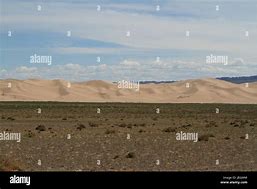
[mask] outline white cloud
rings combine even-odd
[[[155,50],[160,51],[164,50],[167,52],[177,49],[194,52],[194,50],[207,51],[212,51],[227,52],[243,58],[236,59],[231,62],[231,66],[207,65],[203,63],[195,61],[176,61],[171,59],[162,59],[158,62],[146,59],[136,60],[136,56],[113,65],[106,64],[84,65],[70,63],[65,65],[58,65],[45,67],[31,68],[23,66],[17,68],[14,72],[6,71],[14,77],[24,74],[21,76],[39,76],[49,78],[63,78],[75,80],[100,79],[105,79],[116,80],[123,77],[134,79],[135,78],[144,80],[169,80],[178,79],[189,76],[194,77],[205,75],[212,75],[240,73],[249,75],[257,73],[256,63],[257,35],[256,21],[245,22],[240,18],[236,21],[231,17],[238,16],[239,17],[248,14],[246,7],[251,5],[244,5],[235,10],[233,9],[230,16],[226,11],[222,12],[226,7],[222,7],[220,14],[213,12],[210,6],[205,7],[199,4],[195,5],[191,7],[193,1],[188,0],[178,6],[172,6],[173,1],[170,1],[170,6],[160,7],[175,16],[171,16],[154,14],[148,14],[141,10],[151,11],[153,5],[133,4],[129,6],[122,4],[108,4],[108,6],[102,6],[102,11],[99,13],[93,3],[89,6],[82,3],[76,4],[72,4],[64,2],[56,4],[56,2],[47,3],[43,3],[43,11],[39,13],[33,9],[35,3],[23,3],[17,1],[17,4],[7,3],[8,10],[12,14],[3,14],[0,23],[6,25],[17,33],[20,31],[27,31],[34,32],[41,31],[56,32],[65,35],[67,30],[71,30],[74,37],[79,37],[83,39],[92,39],[120,44],[131,48],[93,48],[75,47],[51,49],[52,51],[63,54],[118,54],[121,52],[125,52],[129,53]],[[245,57],[252,57],[253,63],[255,60],[255,67],[250,65]],[[245,30],[249,31],[251,37],[247,38],[244,35]],[[131,30],[131,37],[125,36],[127,30]],[[185,30],[190,30],[190,37],[185,36]],[[256,16],[256,12],[252,12],[250,15]],[[210,0],[204,0],[204,2],[214,2]],[[133,9],[143,12],[133,12]],[[187,14],[190,16],[182,16]],[[243,12],[237,12],[239,10]]]
[[[95,55],[102,54],[112,54],[118,51],[121,51],[121,49],[115,48],[92,48],[76,47],[68,47],[66,48],[56,48],[52,49],[54,52],[64,54],[97,54]]]
[[[2,78],[33,78],[56,79],[60,78],[73,81],[81,81],[97,79],[107,80],[114,81],[125,79],[134,80],[176,80],[197,78],[206,77],[226,76],[249,75],[253,75],[257,73],[257,67],[253,65],[250,69],[250,72],[248,66],[243,64],[239,66],[211,65],[207,65],[206,63],[187,61],[175,61],[171,59],[162,59],[162,61],[158,63],[154,63],[154,61],[149,59],[144,61],[134,60],[125,60],[120,62],[120,64],[109,65],[107,64],[83,65],[75,64],[71,63],[63,65],[57,65],[33,68],[27,67],[20,67],[13,71],[7,71],[7,74]]]
[[[230,65],[237,66],[241,66],[245,64],[245,61],[241,58],[236,58],[230,63],[228,64]]]
[[[0,74],[4,74],[8,72],[7,71],[6,69],[0,69]]]
[[[29,74],[37,72],[37,68],[33,67],[32,67],[20,66],[22,67],[18,67],[16,70],[17,73],[29,73]]]
[[[72,31],[73,35],[79,37],[86,39],[94,39],[129,46],[135,48],[158,49],[209,50],[214,50],[225,51],[235,53],[254,54],[256,50],[257,46],[255,42],[257,31],[256,22],[247,23],[228,19],[221,15],[217,18],[216,12],[212,13],[208,8],[204,11],[212,15],[215,14],[215,18],[205,18],[205,15],[200,15],[196,18],[190,17],[182,19],[175,14],[175,16],[164,17],[156,15],[140,13],[117,11],[116,8],[110,9],[104,9],[100,13],[96,11],[95,7],[89,6],[86,4],[81,4],[58,3],[53,9],[47,5],[41,15],[35,11],[29,11],[25,14],[22,7],[28,9],[30,4],[17,4],[11,14],[4,15],[2,21],[13,28],[31,30],[44,30],[63,33],[68,29]],[[180,10],[182,15],[190,14],[190,11],[199,12],[195,4],[193,9],[187,3],[183,3],[178,7],[172,8],[173,14],[176,9]],[[75,49],[61,49],[65,52],[81,53],[86,52],[98,53],[96,49]],[[249,30],[252,40],[247,40],[243,37],[245,29]],[[141,9],[149,10],[149,6],[141,4],[131,5],[132,6],[137,6]],[[131,32],[131,37],[127,38],[124,33],[129,29]],[[186,39],[185,34],[186,29],[190,31],[190,37]],[[241,16],[248,12],[244,9],[242,9]],[[114,4],[110,6],[125,6],[120,4]],[[100,52],[109,51],[105,49]],[[238,14],[233,12],[230,14]],[[256,16],[254,12],[252,14]]]
[[[78,71],[82,69],[82,66],[78,64],[74,64],[71,63],[64,65],[63,68],[69,70],[74,71]]]
[[[128,60],[122,60],[124,61],[120,62],[120,65],[129,66],[133,67],[140,66],[140,63],[136,61]]]

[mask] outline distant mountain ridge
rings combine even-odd
[[[257,82],[257,75],[253,76],[248,76],[232,77],[219,77],[215,79],[217,79],[227,81],[232,83],[239,84],[246,83]],[[151,83],[156,84],[169,83],[173,83],[177,81],[140,81],[140,84],[149,84]]]
[[[249,76],[233,77],[225,77],[215,78],[218,79],[234,83],[238,84],[245,83],[257,82],[257,75],[253,76]]]

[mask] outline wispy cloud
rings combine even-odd
[[[245,65],[242,59],[236,59],[230,62],[232,63],[227,65],[217,64],[205,64],[201,62],[183,61],[176,61],[167,59],[157,62],[153,60],[136,61],[132,59],[128,59],[112,65],[103,64],[89,65],[83,65],[74,63],[70,63],[63,65],[57,65],[41,67],[30,67],[22,66],[18,67],[13,71],[2,70],[3,73],[0,79],[7,78],[20,78],[24,79],[29,78],[41,78],[56,79],[60,78],[73,81],[99,79],[115,81],[123,79],[138,80],[177,80],[194,78],[205,77],[217,77],[225,75],[229,76],[252,75],[257,73],[257,67],[254,65]]]
[[[2,71],[0,73],[0,77],[17,76],[22,77],[26,75],[33,76],[55,77],[64,75],[66,78],[70,77],[74,79],[89,79],[100,78],[114,80],[120,77],[134,77],[144,79],[172,79],[192,77],[211,76],[225,74],[246,74],[257,73],[253,66],[257,64],[257,58],[256,54],[257,44],[256,0],[240,0],[232,1],[228,0],[216,2],[210,0],[192,1],[194,0],[167,1],[124,1],[107,0],[99,1],[48,1],[36,2],[29,0],[24,1],[10,0],[1,0],[2,10],[0,23],[4,28],[1,32],[1,39],[9,29],[14,32],[12,38],[4,38],[1,49],[4,58],[1,62]],[[28,63],[28,56],[39,51],[57,57],[58,62],[51,67],[38,67],[32,69]],[[229,56],[231,60],[236,59],[231,65],[232,69],[215,65],[205,65],[204,58],[211,53]],[[108,55],[103,64],[92,63],[92,58],[101,55]],[[161,61],[155,62],[155,56],[162,56]],[[42,5],[42,11],[37,11],[37,5]],[[97,11],[97,5],[101,5],[101,11]],[[156,11],[156,5],[160,5],[160,11]],[[17,60],[12,56],[13,52],[17,54]],[[67,31],[71,31],[71,36],[67,37]],[[244,36],[246,31],[250,32],[248,37]],[[71,69],[78,76],[72,76]],[[215,11],[218,3],[220,11]],[[186,31],[190,31],[190,35],[186,37]],[[121,55],[121,58],[109,58]],[[22,50],[27,55],[20,55]],[[128,30],[131,35],[126,37]]]

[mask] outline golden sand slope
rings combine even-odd
[[[119,89],[116,84],[109,82],[97,80],[82,82],[71,83],[69,88],[68,81],[60,80],[42,80],[32,79],[30,80],[0,80],[0,101],[50,101],[95,102],[139,102],[172,103],[246,103],[257,104],[257,83],[249,83],[249,87],[246,87],[245,84],[237,84],[215,79],[204,79],[180,81],[168,84],[140,84],[140,90],[136,91],[132,89]],[[9,81],[12,85],[12,88],[7,88]],[[186,88],[186,83],[190,84],[189,88]]]

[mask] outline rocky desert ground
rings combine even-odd
[[[75,103],[61,102],[0,102],[0,133],[21,133],[21,142],[1,140],[0,157],[0,170],[5,171],[12,170],[35,171],[196,171],[200,170],[209,171],[257,171],[257,105],[237,104],[198,104],[138,103],[85,103],[79,102]],[[190,140],[177,140],[176,133],[199,133],[197,142]]]

